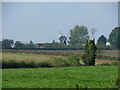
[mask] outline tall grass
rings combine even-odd
[[[74,56],[73,55],[68,57],[69,58],[63,57],[54,56],[42,55],[28,54],[24,54],[8,53],[3,53],[2,66],[2,68],[31,68],[46,67],[58,67],[73,66],[78,66],[79,64],[79,63],[78,59],[80,58],[77,58]]]
[[[59,56],[43,55],[32,54],[28,54],[12,53],[3,53],[2,64],[2,68],[32,68],[47,67],[61,67],[76,66],[80,66],[85,64],[83,63],[82,63],[79,57],[74,55],[71,55],[67,57]],[[98,64],[103,66],[108,65],[117,65],[117,63],[114,63],[110,64],[107,63],[103,64]]]
[[[2,68],[31,68],[46,67],[52,67],[52,66],[48,61],[50,58],[51,57],[46,55],[46,57],[44,56],[37,55],[27,54],[23,54],[9,53],[3,53],[2,64]]]

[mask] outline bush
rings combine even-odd
[[[64,59],[62,58],[54,57],[53,56],[49,62],[49,64],[50,62],[52,66],[56,67],[60,67],[69,66],[68,62]]]
[[[73,55],[69,56],[67,59],[67,63],[68,61],[69,66],[79,66],[80,64],[80,60],[77,56]]]
[[[118,65],[118,62],[112,62],[111,65]]]
[[[65,59],[56,57],[52,57],[50,61],[48,62],[51,63],[52,66],[56,67],[60,67],[73,66],[79,66],[80,64],[80,60],[77,56],[73,55],[70,56]]]
[[[86,66],[94,66],[95,64],[96,54],[96,50],[97,48],[94,42],[94,40],[89,40],[91,41],[88,41],[84,48],[85,50],[85,54],[81,55],[83,56],[81,57]]]

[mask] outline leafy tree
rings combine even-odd
[[[69,42],[70,46],[77,47],[82,47],[82,45],[86,43],[87,39],[89,38],[88,31],[87,27],[80,25],[82,26],[77,25],[71,30],[70,31],[70,35],[69,39],[70,41]]]
[[[35,48],[37,46],[31,41],[28,43],[23,43],[20,41],[16,41],[14,47],[17,48]]]
[[[68,48],[68,45],[55,42],[56,43],[47,43],[42,46],[45,48]]]
[[[16,41],[14,45],[14,48],[23,48],[24,44],[22,43],[20,42],[22,41]]]
[[[29,48],[34,48],[35,47],[33,42],[31,40],[27,46]]]
[[[2,48],[6,49],[11,48],[12,48],[13,42],[14,44],[14,41],[9,39],[3,39],[2,42]]]
[[[97,43],[97,45],[99,49],[104,49],[106,46],[107,38],[103,35],[102,35],[98,38]]]
[[[95,64],[96,54],[96,50],[97,48],[94,42],[94,40],[91,40],[87,41],[87,42],[84,48],[85,50],[85,54],[82,55],[82,59],[85,64],[85,65],[90,66],[94,66]]]
[[[120,27],[117,27],[113,29],[109,36],[109,39],[108,40],[112,46],[113,49],[120,49]]]

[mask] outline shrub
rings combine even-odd
[[[72,66],[76,66],[80,65],[80,60],[77,56],[73,55],[70,56],[65,59],[56,57],[52,57],[50,61],[49,62],[52,66],[57,67],[61,67]]]
[[[80,65],[80,59],[76,56],[74,55],[69,56],[67,59],[67,63],[68,61],[69,66],[76,66]]]
[[[87,42],[87,43],[84,48],[85,50],[85,54],[81,55],[83,56],[81,57],[86,66],[94,66],[95,64],[96,54],[96,50],[97,48],[94,42],[94,40],[90,40],[88,41]]]
[[[112,62],[111,65],[118,65],[118,62]]]
[[[62,58],[54,57],[53,56],[49,62],[49,64],[50,62],[52,66],[57,67],[69,66],[68,62],[64,59]]]

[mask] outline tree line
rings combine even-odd
[[[52,43],[44,43],[42,46],[42,48],[83,48],[87,42],[91,38],[88,31],[88,28],[82,25],[81,26],[77,25],[73,27],[74,28],[70,30],[70,34],[68,40],[66,39],[67,40],[67,44],[65,40],[64,42],[64,38],[62,38],[63,42],[64,43],[59,43],[62,41],[58,42],[54,42],[56,41],[54,39]],[[98,49],[120,49],[120,27],[115,27],[111,32],[108,39],[103,35],[101,35],[98,39],[96,44]],[[2,39],[4,40],[0,41],[0,45],[3,49],[18,48],[18,49],[21,48],[39,48],[39,46],[38,45],[33,43],[33,41],[31,41],[28,43],[23,43],[20,41],[15,41],[14,43],[14,40],[6,39]],[[108,46],[106,43],[108,43],[109,42]],[[65,36],[63,37],[67,38]]]

